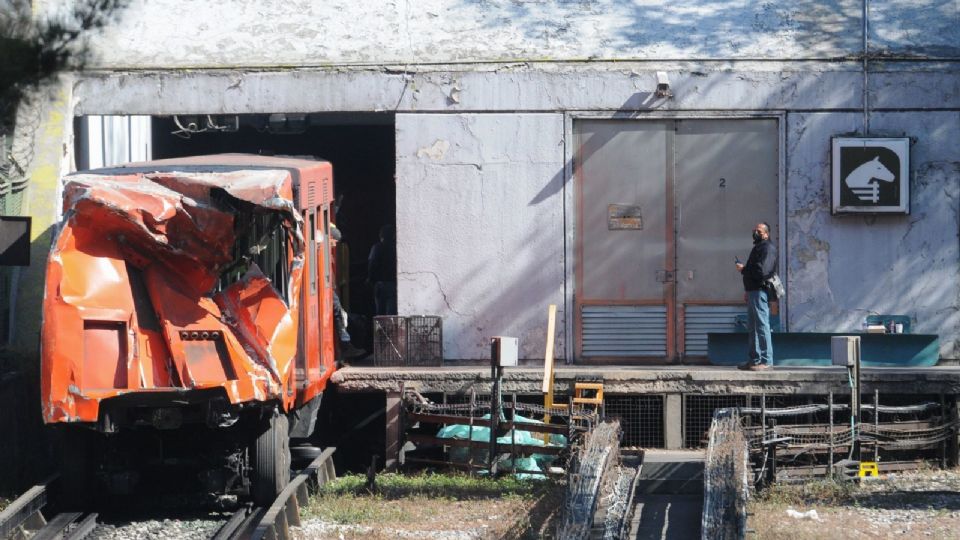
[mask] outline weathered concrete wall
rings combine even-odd
[[[784,63],[664,63],[592,63],[588,65],[508,65],[486,66],[472,70],[447,66],[423,67],[408,72],[367,69],[298,69],[286,71],[244,71],[240,70],[93,73],[85,74],[76,85],[76,114],[148,114],[358,111],[552,111],[575,110],[636,112],[653,111],[751,110],[846,110],[862,106],[863,77],[860,63],[821,63],[799,65]],[[870,101],[873,108],[960,108],[960,66],[956,64],[925,64],[902,62],[874,66],[869,77]],[[669,100],[654,96],[657,69],[668,72],[673,96]]]
[[[236,0],[186,3],[181,0],[132,0],[117,22],[90,42],[97,55],[92,66],[110,68],[259,66],[459,62],[515,60],[833,58],[859,54],[862,43],[862,0],[797,0],[789,3],[740,0],[726,2],[637,0],[438,0],[363,2],[340,0]],[[953,0],[872,1],[869,34],[874,50],[888,54],[960,56],[960,5]],[[49,0],[45,4],[55,7],[70,0]]]
[[[30,266],[18,269],[13,286],[16,290],[16,297],[11,299],[11,346],[29,365],[24,367],[28,372],[37,368],[34,362],[39,351],[45,268],[60,205],[60,177],[70,170],[69,155],[69,144],[72,139],[71,81],[66,78],[55,80],[31,93],[21,102],[16,135],[33,137],[32,159],[26,166],[29,179],[21,208],[22,215],[32,215]]]
[[[489,358],[489,338],[498,335],[519,336],[522,358],[539,358],[544,354],[548,304],[558,304],[557,357],[564,358],[564,206],[563,199],[564,153],[563,118],[560,114],[406,114],[397,116],[397,210],[398,306],[401,314],[427,314],[443,316],[445,357],[453,359]]]
[[[911,214],[907,216],[855,216],[830,214],[831,137],[855,133],[863,126],[860,114],[801,113],[788,115],[787,148],[787,205],[789,310],[791,331],[858,330],[865,316],[872,313],[907,314],[913,319],[916,333],[937,333],[941,339],[941,357],[960,358],[960,145],[960,113],[952,112],[902,112],[876,113],[871,116],[871,131],[874,135],[915,137],[911,150]]]
[[[738,64],[735,69],[725,64],[655,65],[609,63],[584,65],[504,65],[473,70],[442,67],[422,68],[411,72],[362,69],[300,69],[288,71],[187,71],[87,74],[77,83],[77,114],[141,114],[360,111],[519,111],[601,110],[616,111],[691,110],[849,109],[861,105],[863,78],[856,63],[830,64],[801,69],[785,65]],[[943,106],[945,100],[960,107],[960,92],[941,91],[957,84],[956,72],[929,74],[927,84],[913,86],[909,100],[917,106]],[[668,71],[673,97],[668,99],[654,97],[657,70]],[[890,84],[887,91],[896,93],[897,86]]]
[[[564,286],[573,261],[564,261],[564,235],[573,230],[569,198],[564,216],[564,193],[572,179],[564,175],[564,113],[579,111],[629,116],[770,111],[787,113],[787,225],[790,325],[795,330],[856,328],[866,311],[911,314],[919,331],[941,333],[944,357],[960,357],[960,255],[957,243],[960,75],[960,5],[954,0],[872,1],[868,33],[873,55],[868,85],[873,133],[915,136],[913,214],[906,217],[855,218],[829,216],[829,136],[860,130],[864,78],[860,70],[862,0],[800,1],[791,3],[624,0],[438,0],[381,2],[241,0],[189,3],[190,17],[185,17],[183,0],[133,0],[116,23],[90,39],[93,67],[73,86],[73,114],[136,114],[397,111],[397,201],[401,312],[445,315],[446,354],[451,358],[485,358],[491,334],[520,335],[525,358],[542,355],[546,304],[572,298]],[[674,97],[664,100],[653,95],[656,70],[668,71]],[[39,197],[55,201],[54,188]],[[883,110],[948,111],[891,113]],[[558,336],[569,319],[561,315]]]

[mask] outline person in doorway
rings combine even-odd
[[[769,369],[772,365],[773,352],[770,319],[769,297],[765,282],[777,272],[777,250],[770,240],[770,226],[765,222],[760,222],[753,227],[752,236],[754,245],[745,264],[737,262],[736,267],[742,276],[747,306],[748,346],[749,359],[739,369],[757,371]]]
[[[394,228],[389,225],[384,225],[379,231],[379,242],[373,245],[369,253],[367,282],[373,284],[374,290],[375,315],[395,315],[397,311],[396,255]]]
[[[345,359],[352,359],[362,356],[366,352],[353,346],[351,342],[351,337],[348,330],[348,315],[341,302],[340,297],[336,287],[333,292],[334,331],[338,338],[339,342],[337,349],[337,359],[342,362]],[[339,246],[342,241],[342,234],[335,224],[330,222],[330,238],[332,245],[332,253],[336,253]],[[336,266],[338,272],[340,267]]]

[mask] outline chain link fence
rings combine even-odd
[[[584,539],[590,537],[594,524],[594,518],[601,496],[612,493],[619,484],[620,445],[620,424],[616,421],[601,423],[587,435],[582,445],[576,448],[571,454],[565,505],[558,537],[568,540]]]
[[[743,539],[746,533],[746,507],[749,491],[748,472],[749,468],[747,439],[743,430],[740,417],[736,409],[726,408],[716,410],[709,432],[707,452],[704,467],[704,501],[701,525],[702,539],[707,540]]]

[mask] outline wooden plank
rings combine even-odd
[[[542,393],[546,395],[545,405],[548,407],[552,406],[553,399],[554,365],[554,343],[555,325],[557,308],[556,304],[550,304],[548,310],[548,320],[546,340],[546,345],[544,361],[544,376],[542,384]]]

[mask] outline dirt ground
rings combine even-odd
[[[292,530],[293,538],[301,540],[327,538],[348,540],[355,539],[421,538],[439,540],[449,540],[551,538],[563,501],[563,487],[559,483],[542,481],[542,486],[532,490],[492,489],[471,490],[455,488],[445,494],[433,489],[388,489],[378,493],[369,493],[362,490],[323,494],[314,498],[303,513],[303,526]]]
[[[960,469],[947,470],[932,470],[891,474],[876,480],[839,484],[821,481],[801,486],[776,486],[752,498],[748,506],[748,538],[803,540],[898,538],[906,537],[940,539],[960,539]]]

